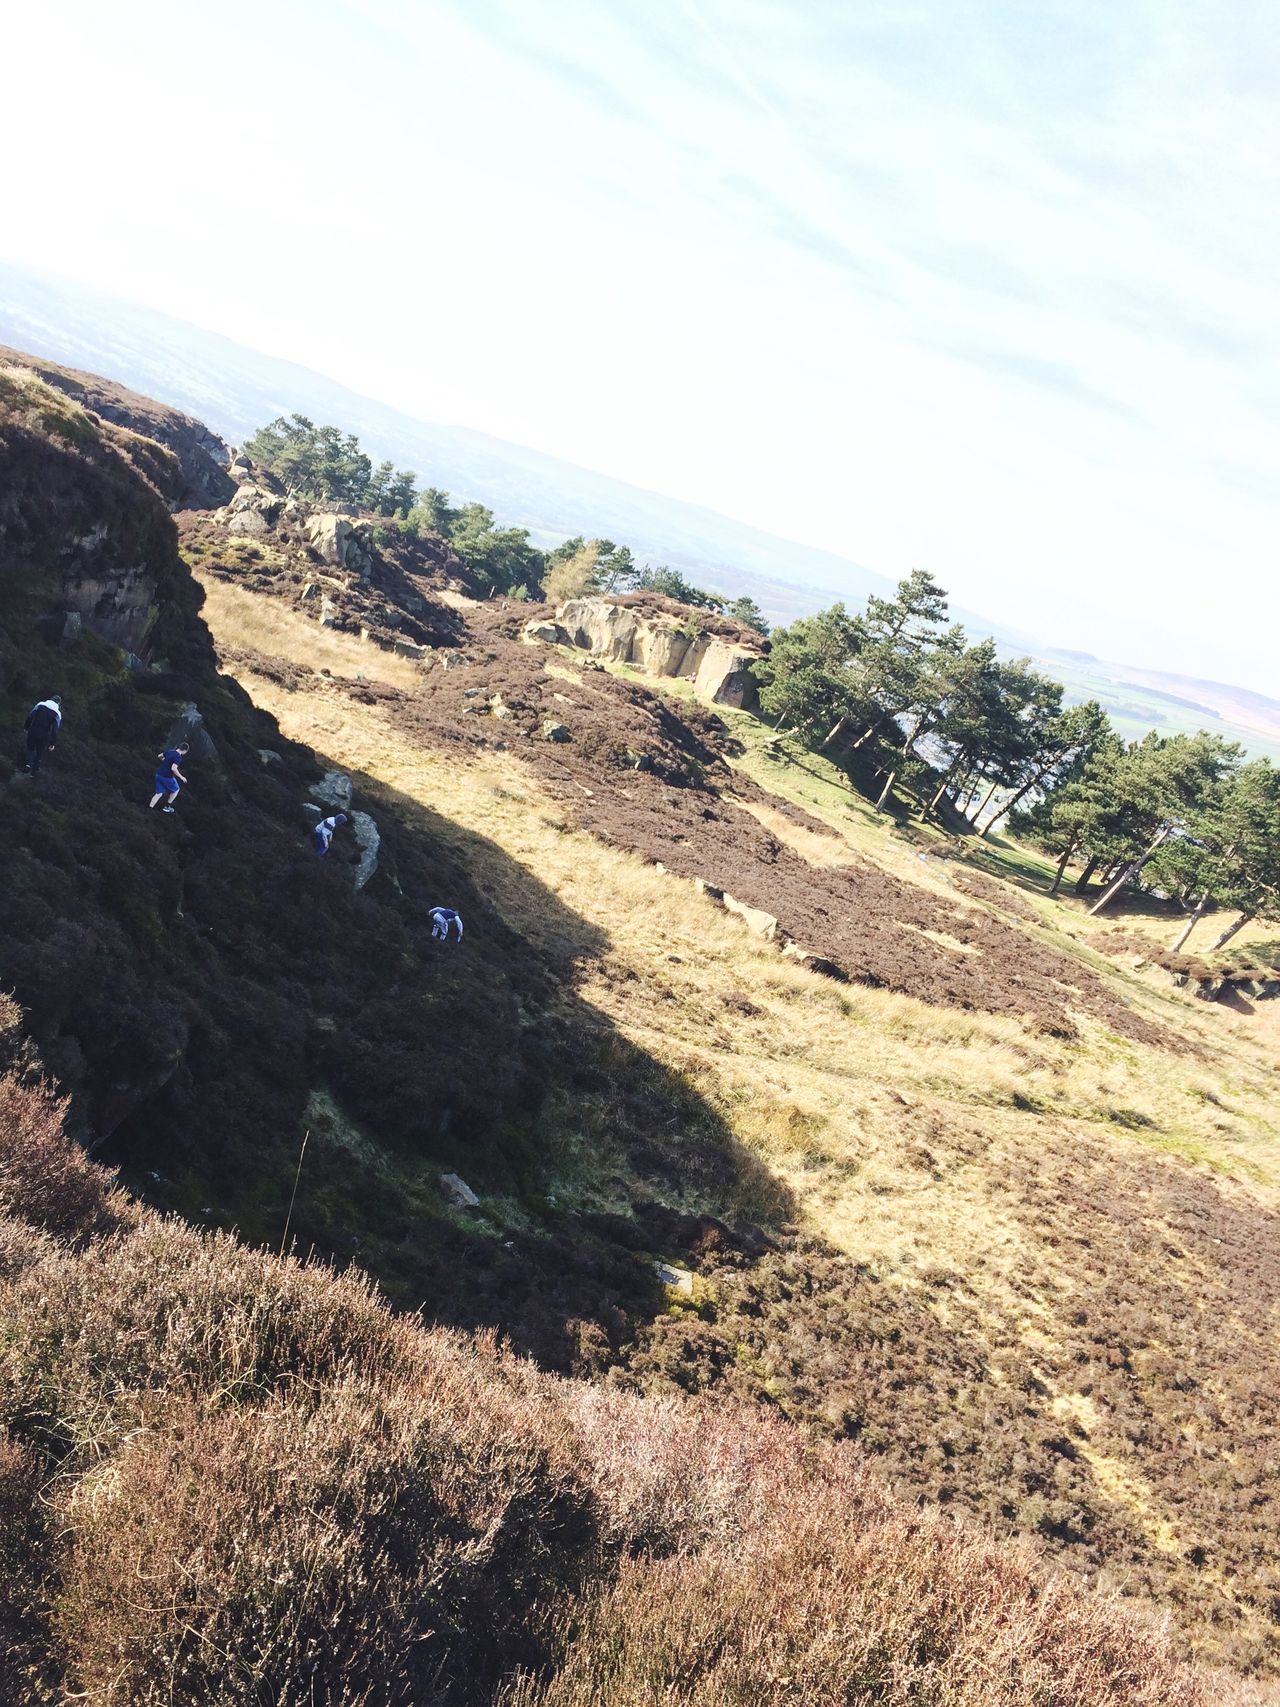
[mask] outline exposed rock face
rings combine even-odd
[[[183,476],[176,456],[166,448],[108,423],[37,378],[29,365],[9,366],[0,354],[0,571],[21,583],[25,596],[43,598],[62,626],[60,637],[74,643],[75,618],[100,637],[142,657],[163,602],[176,586],[179,574],[174,526],[168,507],[182,490]]]
[[[600,596],[571,600],[557,608],[554,620],[539,617],[525,626],[522,637],[531,642],[571,645],[598,657],[631,664],[652,676],[690,679],[698,697],[712,703],[750,709],[755,703],[755,687],[749,666],[766,652],[765,644],[730,637],[735,631],[731,624],[722,635],[706,624],[702,613],[681,607],[663,608],[656,605],[633,605]]]
[[[373,567],[374,557],[371,531],[368,525],[331,512],[322,512],[309,517],[303,524],[303,530],[308,542],[324,562],[351,570],[363,576],[368,575]]]

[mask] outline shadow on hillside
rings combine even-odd
[[[603,1366],[639,1320],[666,1306],[653,1261],[763,1246],[762,1228],[791,1219],[791,1194],[743,1147],[696,1087],[632,1044],[578,993],[585,973],[609,953],[610,940],[492,841],[355,772],[356,806],[370,810],[383,836],[380,870],[363,894],[352,891],[353,844],[341,832],[327,861],[313,857],[298,799],[280,799],[284,847],[256,860],[250,895],[242,848],[209,830],[212,810],[202,798],[184,802],[180,929],[201,939],[192,949],[216,967],[177,1076],[118,1125],[101,1152],[143,1196],[206,1225],[233,1226],[254,1242],[293,1249],[369,1270],[397,1304],[465,1329],[492,1327],[548,1368],[583,1371]],[[245,979],[258,985],[247,997],[267,1019],[226,1085],[226,1052],[208,1043],[245,996]],[[465,919],[464,944],[434,942],[428,910],[443,902]],[[476,1207],[452,1205],[440,1181],[456,1173],[480,1199]],[[245,1106],[270,1082],[275,1125],[265,1141],[261,1113]],[[303,1135],[310,1132],[294,1203],[290,1203]]]

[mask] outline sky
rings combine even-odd
[[[926,567],[966,606],[1053,644],[1279,692],[1277,538],[1280,519],[1280,8],[1265,0],[632,0],[267,0],[236,10],[134,0],[45,0],[8,16],[1,139],[8,162],[0,253],[195,322],[424,417],[473,427],[837,552],[893,577]]]

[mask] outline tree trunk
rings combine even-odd
[[[894,769],[889,772],[886,782],[876,803],[875,808],[877,812],[881,812],[891,791],[898,772]]]
[[[1209,899],[1209,893],[1207,889],[1190,915],[1184,927],[1171,947],[1170,952],[1177,953],[1187,941],[1203,915]]]
[[[969,819],[970,827],[976,828],[977,820],[987,808],[999,785],[998,779],[991,784],[986,795],[976,810]]]
[[[1089,911],[1089,916],[1093,917],[1102,911],[1119,891],[1134,877],[1172,832],[1172,825],[1164,825],[1147,850],[1124,869],[1117,880],[1109,887]]]
[[[1075,885],[1075,893],[1080,896],[1084,895],[1093,876],[1100,862],[1099,856],[1090,856],[1082,872]]]
[[[1219,950],[1247,924],[1252,921],[1255,915],[1253,911],[1244,911],[1219,937],[1213,944],[1211,952]]]
[[[1027,794],[1042,781],[1057,760],[1056,758],[1045,766],[1016,792],[1010,800],[988,820],[979,833],[982,838],[986,837],[1000,817],[1009,815]]]
[[[925,809],[925,815],[934,811],[937,807],[951,780],[950,773],[946,773],[936,791]]]
[[[825,749],[847,726],[848,718],[847,714],[839,717],[820,745],[820,749]]]
[[[1077,841],[1073,840],[1064,851],[1060,859],[1053,884],[1049,893],[1051,897],[1057,897],[1066,867],[1076,848]]]

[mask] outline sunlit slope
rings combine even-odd
[[[842,833],[849,858],[873,857],[958,905],[990,909],[1037,941],[1076,957],[1177,1046],[1146,1047],[1089,1018],[1068,1038],[1014,1015],[941,1008],[888,990],[836,984],[790,963],[679,878],[580,829],[527,764],[508,753],[441,751],[408,740],[391,706],[365,704],[320,677],[293,691],[250,671],[243,682],[288,732],[325,752],[478,851],[475,877],[505,921],[534,943],[577,918],[591,928],[579,943],[546,942],[557,958],[579,953],[580,994],[620,1037],[687,1079],[761,1165],[730,1201],[682,1160],[678,1130],[655,1150],[648,1187],[662,1199],[727,1217],[791,1215],[798,1238],[752,1265],[706,1257],[689,1297],[634,1337],[615,1377],[643,1387],[689,1385],[770,1402],[824,1430],[860,1438],[901,1486],[1044,1539],[1096,1579],[1172,1608],[1210,1653],[1246,1664],[1275,1662],[1269,1598],[1276,1565],[1270,1465],[1275,1450],[1276,1201],[1280,1162],[1267,1038],[1154,977],[1129,974],[1089,948],[1079,914],[984,873],[918,859],[923,847],[886,839],[860,803],[839,798],[838,781],[758,751],[740,761],[777,793],[779,819],[790,795]],[[548,1113],[543,1135],[558,1201],[588,1216],[619,1209],[644,1181],[644,1164],[613,1145],[608,1107],[566,1095]],[[827,863],[843,858],[834,840],[788,825],[792,847]],[[550,919],[536,902],[541,885],[565,904]],[[312,629],[299,617],[292,642],[304,659]],[[548,654],[548,668],[573,675],[572,664]],[[352,641],[352,676],[367,654]]]

